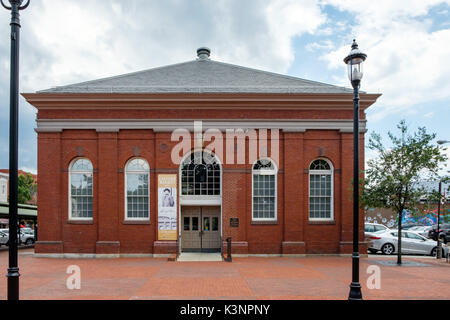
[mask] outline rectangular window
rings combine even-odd
[[[310,174],[310,182],[309,205],[309,215],[310,219],[324,220],[328,220],[332,219],[332,201],[331,178],[331,174]]]
[[[127,219],[149,219],[149,173],[127,173],[127,187],[126,191],[127,195]]]
[[[209,217],[204,217],[203,220],[203,231],[210,231],[210,221]]]
[[[198,231],[199,229],[199,218],[197,217],[192,217],[192,231]]]
[[[218,217],[212,217],[212,222],[211,231],[218,231]]]
[[[184,217],[184,229],[185,231],[189,231],[190,229],[190,217]]]
[[[265,175],[253,174],[253,219],[258,220],[270,220],[275,219],[276,194],[275,181],[275,175]]]
[[[71,218],[77,219],[78,218],[92,218],[93,198],[93,180],[92,173],[71,173]]]

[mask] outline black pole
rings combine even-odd
[[[232,249],[232,239],[233,238],[229,237],[226,239],[227,245],[227,256],[226,261],[228,262],[232,262],[232,257],[231,253]]]
[[[2,6],[11,11],[11,57],[10,80],[10,139],[9,162],[9,257],[9,266],[7,276],[7,290],[8,300],[19,300],[19,276],[20,278],[18,263],[18,169],[18,119],[19,81],[19,53],[20,31],[20,19],[19,10],[25,9],[29,5],[29,1],[22,7],[23,0],[9,0],[11,6],[7,6],[1,1]]]
[[[359,282],[359,257],[360,259],[359,250],[359,99],[359,90],[360,80],[355,80],[351,82],[354,89],[354,95],[353,102],[354,108],[353,131],[354,138],[353,145],[353,152],[354,156],[353,163],[353,243],[352,266],[352,281],[350,287],[349,300],[362,300],[361,286]]]
[[[440,241],[440,207],[442,206],[440,206],[442,198],[442,180],[439,181],[439,186],[438,190],[439,196],[438,206],[437,215],[438,215],[437,220],[437,243],[436,258],[439,259],[441,258]]]

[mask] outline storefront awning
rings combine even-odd
[[[37,206],[20,204],[19,206],[18,204],[18,214],[19,218],[26,219],[36,219],[37,217]],[[0,218],[3,219],[8,219],[9,215],[9,204],[7,203],[0,203]]]

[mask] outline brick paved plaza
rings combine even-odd
[[[33,256],[33,250],[20,250],[20,274],[21,299],[238,299],[347,299],[351,274],[351,257],[324,256],[295,258],[235,258],[232,263],[220,262],[172,262],[165,259],[145,258],[95,259],[59,259],[39,258]],[[361,260],[361,282],[365,299],[450,299],[450,263],[425,257],[421,258],[405,257],[404,262],[410,262],[409,266],[397,267],[388,263],[395,261],[396,257],[370,256]],[[66,289],[66,268],[71,265],[78,265],[81,269],[81,290]],[[378,265],[381,270],[381,290],[367,289],[366,282],[368,276],[366,270],[369,265]],[[8,252],[3,250],[0,254],[0,262],[2,277],[0,277],[0,299],[6,299],[6,273],[8,262]]]

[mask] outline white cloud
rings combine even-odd
[[[335,47],[334,43],[330,40],[324,40],[326,41],[314,42],[308,43],[305,47],[306,50],[312,52],[319,50],[325,50],[329,51],[334,49]]]
[[[165,2],[137,0],[125,3],[118,0],[104,1],[42,0],[33,2],[27,10],[22,12],[23,47],[22,52],[23,69],[21,83],[23,90],[28,92],[71,83],[130,72],[195,59],[195,49],[206,45],[212,49],[212,59],[278,72],[286,72],[294,59],[292,39],[305,33],[313,33],[327,20],[317,1],[269,0],[248,1],[228,0],[185,2],[177,0],[169,0]],[[8,31],[3,25],[4,33]]]
[[[356,0],[344,1],[328,0],[323,3],[331,4],[339,9],[353,13],[356,22],[345,44],[341,43],[337,49],[325,55],[324,58],[328,61],[330,68],[343,68],[342,59],[350,50],[351,37],[356,37],[361,49],[369,55],[365,65],[365,73],[362,85],[364,91],[384,93],[377,104],[377,109],[371,116],[371,120],[379,120],[392,113],[413,113],[417,111],[413,107],[423,103],[450,98],[450,64],[446,63],[450,58],[450,46],[446,45],[450,40],[450,29],[432,30],[432,20],[425,18],[431,7],[445,2],[450,5],[450,1],[431,0],[391,1],[386,0],[372,1],[368,0],[364,1]],[[340,78],[339,83],[346,86],[345,79]]]

